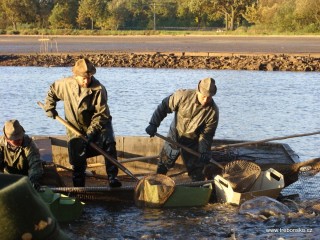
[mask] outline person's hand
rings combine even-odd
[[[211,158],[211,152],[209,151],[207,152],[205,152],[201,153],[200,158],[199,158],[202,163],[207,164],[208,164]]]
[[[56,109],[52,109],[47,111],[46,110],[46,115],[51,118],[55,119],[56,117],[57,115],[58,117],[58,111],[57,113]]]
[[[154,137],[156,132],[157,132],[157,126],[153,124],[151,124],[144,130],[151,136],[149,137]]]

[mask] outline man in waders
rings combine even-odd
[[[68,141],[68,150],[70,163],[73,167],[73,185],[76,187],[85,187],[85,172],[87,165],[86,159],[100,154],[90,147],[90,142],[95,142],[98,146],[115,159],[117,159],[116,143],[112,123],[112,119],[107,102],[107,92],[104,86],[93,76],[96,72],[94,65],[87,59],[81,59],[76,62],[74,67],[72,68],[73,76],[56,81],[51,85],[45,100],[45,110],[48,117],[55,118],[58,114],[56,110],[56,103],[61,100],[64,101],[64,108],[66,121],[81,132],[87,138],[88,142],[85,142],[77,136],[71,130],[67,129]],[[105,159],[106,170],[110,187],[120,187],[121,183],[117,178],[119,168],[106,158]]]
[[[201,153],[200,159],[182,149],[181,150],[172,144],[165,142],[160,154],[160,159],[158,163],[157,174],[166,174],[168,170],[174,166],[176,161],[180,154],[186,166],[189,175],[193,181],[201,181],[205,179],[203,172],[204,166],[209,163],[211,156],[210,150],[218,123],[219,115],[219,110],[212,97],[216,94],[217,90],[214,79],[210,78],[206,78],[198,82],[197,89],[179,90],[167,97],[163,99],[154,112],[152,116],[146,131],[152,138],[154,136],[163,119],[170,113],[175,112],[174,118],[169,129],[168,137],[177,142],[197,152]]]

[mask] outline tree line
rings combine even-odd
[[[315,33],[320,31],[320,7],[319,0],[0,0],[0,29],[8,29],[19,30],[19,28],[58,29],[122,30],[152,30],[189,28],[194,29],[205,29],[220,28],[229,31],[240,29],[253,28],[276,32],[292,32],[301,31]]]

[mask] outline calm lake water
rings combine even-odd
[[[108,91],[109,103],[116,135],[146,135],[145,129],[154,110],[163,98],[180,88],[195,88],[199,80],[206,77],[214,77],[219,91],[214,98],[220,109],[220,121],[215,137],[242,140],[255,140],[320,131],[320,73],[242,71],[165,69],[98,68],[96,78],[104,84]],[[139,209],[134,206],[112,206],[101,203],[88,203],[83,217],[78,221],[63,227],[71,237],[81,239],[224,239],[235,235],[239,240],[257,237],[298,237],[312,239],[318,232],[319,220],[299,220],[290,224],[280,223],[278,227],[293,227],[312,228],[314,233],[307,235],[293,233],[271,235],[265,231],[277,223],[266,223],[242,217],[237,214],[237,208],[220,204],[211,204],[203,208],[179,209]],[[37,105],[37,101],[44,101],[49,85],[57,79],[71,75],[71,68],[13,67],[0,67],[0,127],[7,119],[18,118],[29,135],[65,135],[65,129],[61,124],[46,117],[42,109]],[[279,141],[289,144],[300,157],[301,161],[320,156],[320,135],[316,135]],[[167,116],[159,129],[159,133],[166,134],[173,116]],[[292,193],[301,192],[302,188],[297,182],[288,192]],[[309,183],[313,189],[318,187],[319,177]],[[58,104],[58,113],[63,116],[62,104]]]

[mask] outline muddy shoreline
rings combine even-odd
[[[171,68],[188,69],[243,70],[272,71],[320,71],[320,56],[285,54],[231,54],[189,53],[185,52],[173,53],[162,53],[160,52],[146,53],[137,52],[139,53],[91,53],[85,54],[81,53],[59,54],[20,54],[0,55],[0,66],[29,66],[52,67],[66,67],[73,66],[76,60],[80,58],[87,57],[98,67],[116,67],[139,68]]]

